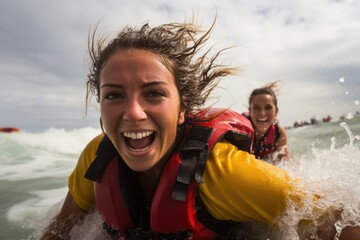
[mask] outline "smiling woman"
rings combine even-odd
[[[247,117],[251,122],[255,132],[255,137],[254,137],[252,153],[258,158],[271,162],[278,162],[282,160],[289,160],[290,156],[287,144],[287,137],[285,129],[279,125],[277,118],[278,110],[278,103],[276,94],[279,83],[279,81],[269,83],[261,88],[257,88],[252,91],[249,98],[249,113]]]
[[[255,233],[249,227],[259,223],[269,226],[276,226],[283,213],[290,206],[298,209],[307,204],[303,185],[280,168],[257,159],[250,154],[253,135],[251,123],[243,115],[228,109],[203,108],[204,104],[220,78],[232,74],[235,69],[216,63],[220,52],[208,57],[210,50],[202,49],[207,41],[213,26],[204,32],[192,23],[170,23],[151,28],[147,23],[138,29],[126,26],[110,43],[101,38],[95,41],[95,32],[89,40],[89,48],[92,65],[88,78],[88,93],[94,93],[99,101],[102,132],[87,145],[80,156],[77,165],[69,177],[69,189],[61,210],[45,230],[42,239],[69,239],[74,225],[82,222],[83,218],[93,211],[98,211],[102,219],[102,238],[142,240],[146,239],[193,239],[197,240],[226,239],[252,239]],[[306,232],[301,237],[332,239],[336,232],[334,224],[341,216],[337,215],[322,226],[328,230],[324,236],[321,226],[318,233]],[[358,239],[360,233],[358,228],[347,228],[343,232],[352,230],[355,237],[346,239]],[[322,219],[329,211],[325,210],[318,215]],[[259,121],[266,122],[265,117],[259,117]]]

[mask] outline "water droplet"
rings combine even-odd
[[[350,93],[348,92],[347,90],[345,93],[346,95]]]
[[[360,100],[356,100],[355,103],[355,105],[360,105]]]
[[[339,77],[339,82],[341,83],[345,82],[345,77],[341,77],[340,79]]]
[[[348,113],[346,117],[348,120],[355,118],[353,117],[355,116],[351,113]]]

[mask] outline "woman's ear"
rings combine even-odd
[[[184,108],[182,109],[181,109],[179,114],[178,121],[178,125],[180,125],[184,123],[185,121],[185,115],[186,109]]]
[[[185,106],[187,106],[186,101],[186,97],[182,97],[182,102],[180,104],[180,110],[178,120],[178,125],[180,125],[184,123],[185,121],[185,115],[187,107]]]

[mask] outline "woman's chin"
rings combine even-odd
[[[133,171],[140,172],[144,172],[150,169],[155,165],[151,164],[153,165],[149,164],[127,164]]]

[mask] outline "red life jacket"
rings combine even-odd
[[[278,140],[280,137],[280,133],[279,126],[277,121],[274,121],[262,138],[258,141],[256,141],[255,137],[253,140],[251,153],[255,155],[257,159],[265,159],[267,155],[271,154],[271,153],[275,152],[276,148],[275,145]],[[251,123],[251,119],[249,113],[243,113],[243,114]]]
[[[212,119],[207,121],[187,122],[184,126],[177,143],[177,147],[166,163],[160,177],[150,206],[146,205],[136,173],[128,167],[118,154],[107,137],[101,141],[107,144],[99,144],[97,156],[84,176],[92,180],[96,180],[95,187],[96,206],[104,220],[104,228],[116,239],[202,239],[206,240],[213,239],[221,232],[227,231],[235,224],[214,219],[203,205],[198,193],[197,185],[203,182],[202,178],[209,151],[213,148],[217,141],[224,139],[235,145],[241,150],[250,151],[253,134],[253,129],[250,122],[240,114],[230,110],[211,109],[201,117],[216,115]],[[112,150],[105,146],[112,145]]]
[[[262,159],[266,158],[266,156],[276,151],[276,147],[275,145],[277,141],[280,137],[280,133],[278,124],[275,121],[269,128],[265,134],[260,140],[256,142],[254,137],[253,147],[253,151],[252,152],[258,159]]]

